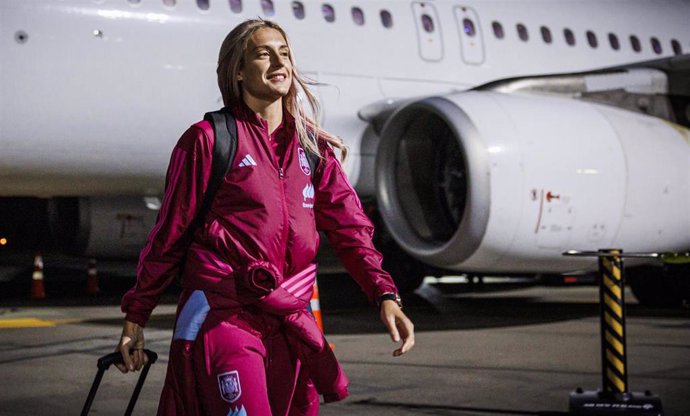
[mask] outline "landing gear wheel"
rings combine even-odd
[[[390,273],[400,293],[403,294],[411,293],[421,285],[426,274],[424,265],[405,253],[398,246],[394,246],[383,251],[384,260],[382,268]]]
[[[674,277],[667,267],[641,266],[626,270],[626,279],[638,301],[644,306],[663,307],[673,307],[681,305],[683,300],[683,296],[676,286]]]

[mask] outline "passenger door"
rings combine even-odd
[[[440,61],[443,57],[443,47],[441,30],[437,12],[433,4],[426,2],[413,2],[412,4],[418,38],[419,52],[422,59],[428,61]]]
[[[454,13],[461,43],[461,55],[464,62],[468,64],[478,65],[484,63],[484,46],[482,33],[477,14],[474,10],[468,7],[459,6],[454,8]]]

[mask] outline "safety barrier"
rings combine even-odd
[[[661,416],[663,412],[660,398],[649,391],[642,393],[631,393],[628,388],[627,375],[625,320],[625,283],[623,257],[648,258],[660,258],[658,253],[625,253],[620,249],[603,249],[596,252],[569,251],[562,254],[569,256],[598,257],[599,274],[600,322],[602,377],[602,390],[588,391],[578,388],[570,394],[570,413],[574,415],[595,415],[599,416],[614,415]]]

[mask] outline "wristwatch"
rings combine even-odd
[[[378,304],[380,308],[380,306],[384,300],[390,300],[395,301],[398,306],[402,309],[403,307],[401,298],[399,294],[397,293],[392,292],[388,292],[381,295],[378,299]]]

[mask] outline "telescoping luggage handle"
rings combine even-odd
[[[87,415],[93,402],[103,376],[104,372],[110,368],[113,364],[123,363],[122,355],[118,352],[113,352],[98,359],[97,364],[98,370],[80,416]],[[131,415],[146,378],[151,365],[157,360],[158,356],[155,352],[144,348],[144,352],[148,358],[148,362],[143,368],[131,397],[127,408],[125,414],[127,416]]]

